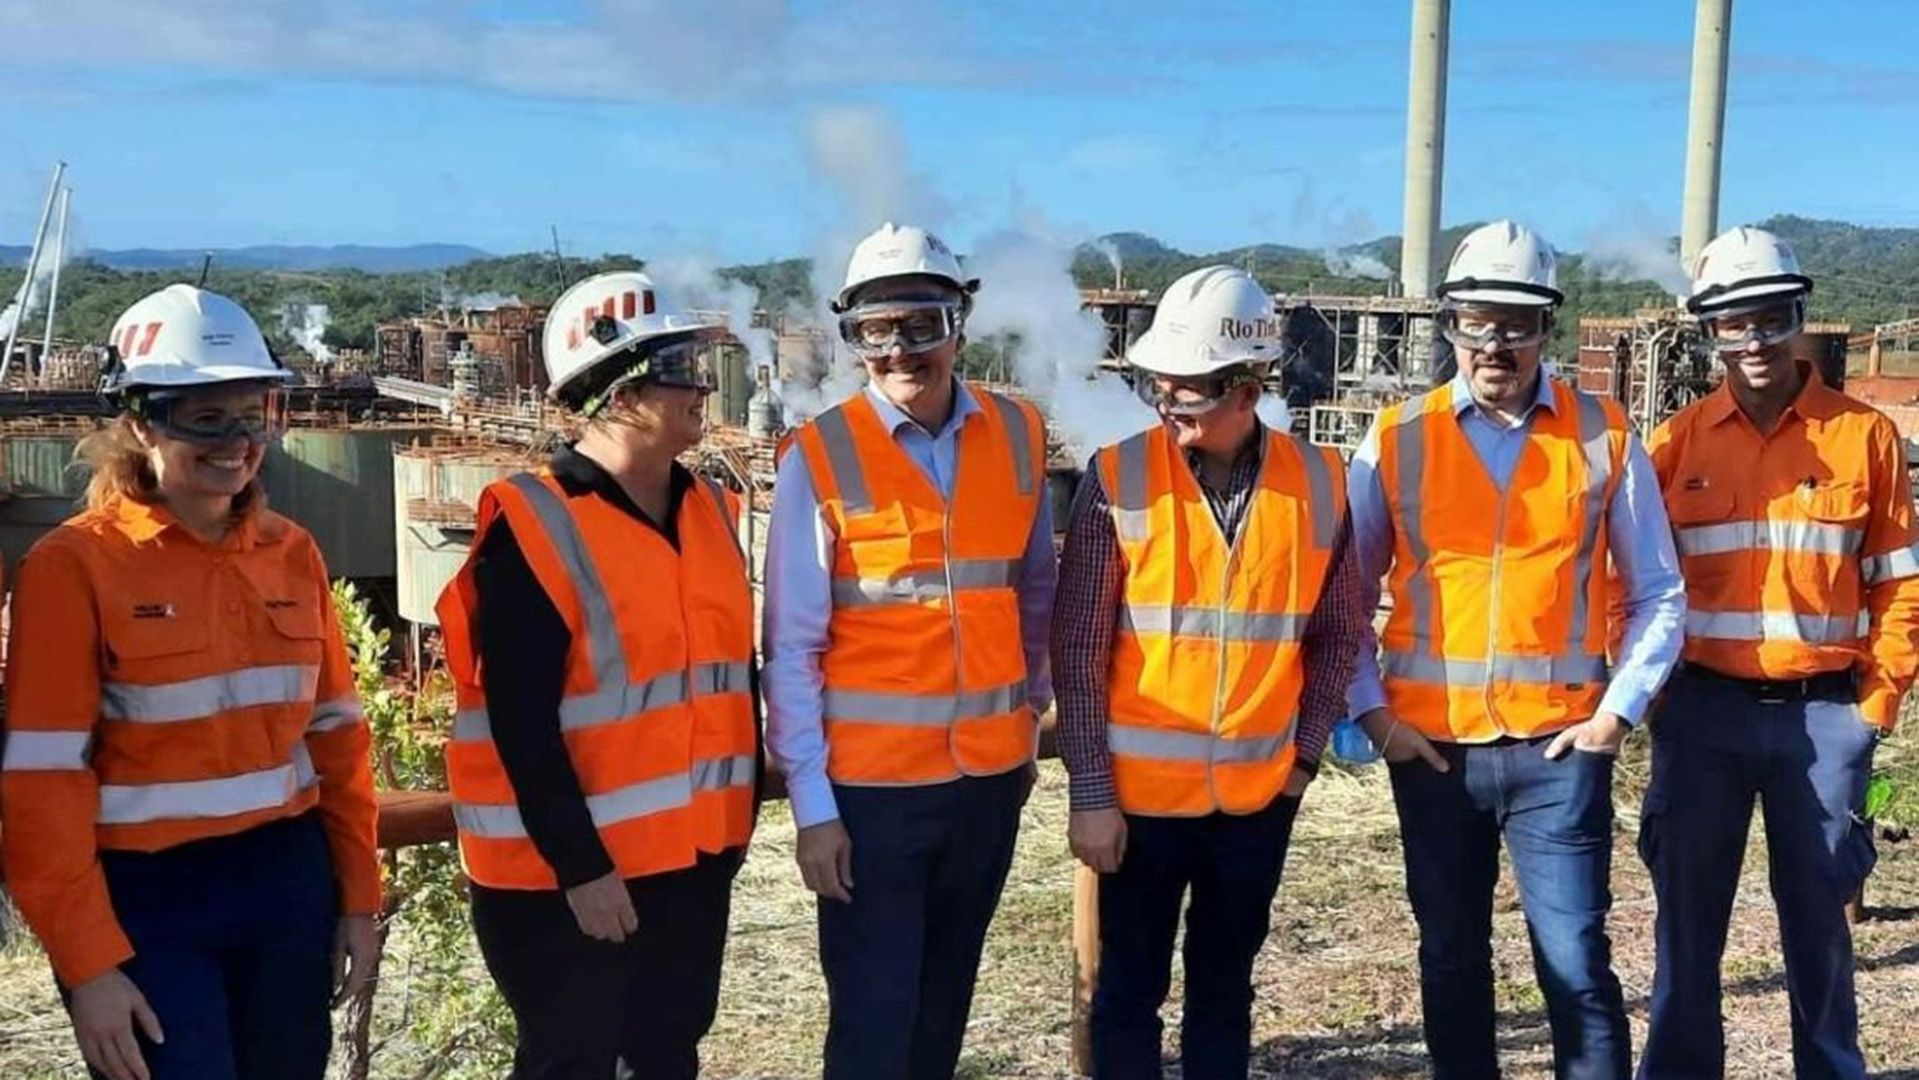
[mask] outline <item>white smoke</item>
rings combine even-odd
[[[1365,252],[1329,247],[1321,251],[1322,258],[1329,272],[1335,276],[1379,280],[1388,280],[1394,276],[1392,269],[1379,259]]]
[[[895,120],[882,109],[867,107],[838,107],[816,110],[807,120],[804,141],[810,172],[839,199],[837,218],[819,234],[813,245],[810,277],[816,305],[803,321],[826,332],[825,347],[790,360],[778,389],[788,425],[795,425],[825,410],[859,389],[866,379],[863,367],[837,349],[837,318],[828,307],[843,285],[845,267],[858,241],[887,221],[939,230],[946,222],[951,208],[934,190],[929,179],[908,169],[907,146]]]
[[[750,369],[774,368],[776,339],[772,330],[752,325],[759,303],[759,291],[746,282],[723,277],[717,272],[717,259],[705,254],[676,253],[647,259],[646,273],[682,308],[723,313],[728,331],[746,348]]]
[[[1122,256],[1116,244],[1107,239],[1100,239],[1093,242],[1090,247],[1104,256],[1114,270],[1114,288],[1123,288],[1124,280],[1124,270]]]
[[[967,271],[983,281],[976,306],[967,326],[969,336],[994,342],[1011,356],[1018,381],[1046,413],[1076,462],[1084,463],[1097,449],[1157,423],[1157,417],[1116,374],[1099,368],[1106,344],[1106,328],[1097,314],[1083,310],[1071,271],[1075,245],[1055,235],[1037,215],[1029,214],[1019,223],[986,236],[966,263]]]
[[[489,311],[504,307],[512,307],[523,306],[523,302],[518,294],[505,294],[493,291],[484,291],[477,293],[470,293],[461,295],[454,306],[465,311]]]
[[[318,363],[327,365],[335,359],[332,349],[323,342],[323,335],[330,321],[330,310],[326,304],[291,302],[282,307],[280,328]]]
[[[5,336],[14,332],[17,323],[22,337],[26,336],[29,323],[33,316],[45,306],[59,251],[57,238],[58,222],[49,227],[47,238],[30,282],[24,282],[21,288],[0,312],[0,344],[4,343]],[[69,242],[65,261],[70,262],[77,249]],[[22,257],[20,266],[24,269],[27,257]]]
[[[1676,243],[1672,239],[1650,231],[1611,228],[1593,231],[1582,255],[1586,266],[1602,280],[1626,282],[1655,281],[1669,296],[1682,297],[1689,291],[1689,278],[1680,262]]]

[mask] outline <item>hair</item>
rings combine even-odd
[[[80,440],[74,454],[75,466],[91,471],[85,493],[85,504],[88,509],[100,509],[117,498],[150,504],[162,501],[157,474],[152,466],[152,452],[140,441],[132,415],[124,413]],[[265,496],[257,476],[233,500],[232,511],[235,518],[257,506],[264,506]]]

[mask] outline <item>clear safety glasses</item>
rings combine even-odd
[[[1800,300],[1711,315],[1702,319],[1715,350],[1722,353],[1742,353],[1757,348],[1763,349],[1788,341],[1803,330],[1805,322],[1805,306]]]
[[[1546,310],[1477,310],[1472,308],[1446,307],[1440,313],[1440,329],[1442,334],[1455,348],[1479,353],[1502,352],[1526,348],[1543,343],[1550,333],[1550,323]]]
[[[284,435],[288,425],[287,395],[281,388],[259,390],[255,401],[212,400],[203,394],[163,392],[146,394],[137,411],[147,422],[167,436],[205,446],[224,446],[242,438],[256,444],[266,444]]]
[[[639,377],[661,386],[694,390],[708,394],[717,388],[717,378],[708,359],[710,351],[705,342],[696,339],[667,345],[650,353],[644,362],[645,366]]]
[[[885,355],[897,348],[908,354],[927,352],[947,344],[959,334],[961,327],[959,305],[946,301],[912,301],[861,305],[840,316],[840,333],[843,340],[862,355],[873,356]]]

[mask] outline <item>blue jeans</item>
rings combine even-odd
[[[234,835],[197,841],[153,853],[102,851],[100,858],[116,916],[136,953],[121,969],[144,995],[161,1024],[166,1042],[157,1045],[139,1035],[141,1052],[154,1080],[311,1080],[324,1077],[330,1046],[331,953],[337,921],[337,886],[319,815],[315,811],[294,819],[267,823]]]
[[[1668,684],[1653,724],[1653,776],[1644,801],[1639,850],[1652,875],[1658,903],[1656,933],[1658,959],[1642,1077],[1721,1077],[1724,1072],[1724,1033],[1721,1012],[1721,963],[1755,800],[1763,805],[1772,891],[1778,913],[1789,1000],[1795,1075],[1802,1078],[1861,1078],[1866,1072],[1858,1045],[1852,941],[1843,906],[1870,870],[1875,858],[1871,830],[1859,823],[1875,738],[1854,703],[1814,700],[1762,703],[1743,686],[1681,673]]]
[[[1190,1080],[1242,1080],[1247,1074],[1251,1038],[1252,970],[1267,931],[1300,799],[1280,796],[1262,810],[1245,816],[1216,813],[1199,818],[1127,817],[1127,845],[1119,870],[1100,878],[1100,968],[1092,1002],[1091,1031],[1095,1076],[1102,1080],[1157,1080],[1161,1075],[1161,1007],[1169,991],[1173,950],[1182,901],[1190,888],[1184,945],[1185,989],[1181,1046],[1182,1075]]]
[[[824,1075],[827,1080],[951,1080],[960,1054],[984,940],[1012,862],[1020,814],[1036,775],[1029,765],[1001,775],[912,787],[835,787],[836,804],[851,841],[851,902],[821,899],[818,908],[821,959],[830,999]]]
[[[1389,767],[1402,834],[1409,897],[1420,932],[1419,954],[1425,1035],[1436,1080],[1498,1078],[1491,940],[1492,910],[1502,836],[1510,851],[1552,1033],[1556,1077],[1584,1080],[1623,1080],[1630,1072],[1630,1039],[1619,981],[1613,973],[1605,922],[1610,906],[1613,757],[1574,751],[1555,761],[1543,757],[1550,737],[1480,746],[1435,744],[1452,768],[1442,775],[1417,759]]]

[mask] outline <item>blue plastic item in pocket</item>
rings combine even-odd
[[[1378,761],[1380,756],[1369,737],[1355,720],[1348,718],[1337,722],[1332,733],[1332,752],[1338,758],[1351,764],[1362,765]]]

